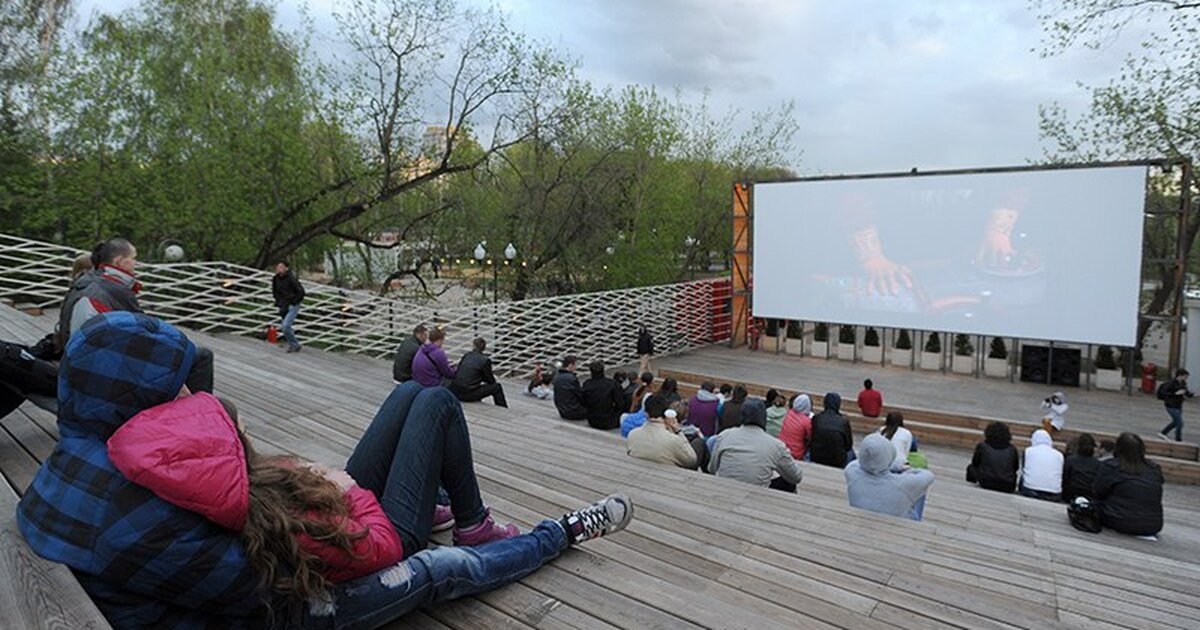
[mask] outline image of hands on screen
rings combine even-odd
[[[754,314],[760,316],[1024,337],[1113,343],[1132,337],[1137,314],[1145,168],[1108,168],[912,177],[803,181],[756,185],[754,200]]]

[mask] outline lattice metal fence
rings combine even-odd
[[[474,337],[485,337],[497,372],[508,375],[526,373],[535,364],[571,353],[586,361],[601,360],[611,365],[634,361],[637,324],[642,321],[651,329],[659,354],[675,353],[729,339],[729,280],[719,279],[490,304],[437,308],[305,281],[308,294],[295,327],[303,344],[382,358],[390,357],[398,343],[419,323],[440,325],[447,331],[446,352],[454,359],[468,350]],[[200,262],[186,263],[139,264],[138,275],[143,287],[139,300],[148,313],[195,330],[261,337],[278,319],[271,292],[272,273],[229,263]],[[16,302],[45,309],[56,307],[66,295],[70,266],[80,250],[0,233],[0,295]]]

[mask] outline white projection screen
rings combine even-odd
[[[1127,346],[1136,344],[1147,166],[1107,167],[1006,171],[791,181],[753,185],[753,314],[758,317]]]

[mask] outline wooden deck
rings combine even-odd
[[[511,410],[482,403],[466,405],[481,488],[494,513],[525,527],[614,491],[628,492],[638,509],[629,531],[576,548],[523,581],[485,595],[425,610],[391,626],[397,628],[911,628],[1194,627],[1200,612],[1200,489],[1169,484],[1166,495],[1167,526],[1157,543],[1106,532],[1096,536],[1076,532],[1067,523],[1064,506],[979,490],[960,479],[967,453],[933,448],[929,455],[937,477],[920,524],[849,508],[840,470],[804,464],[805,479],[795,496],[629,458],[619,436],[557,420],[552,404],[510,392]],[[292,452],[315,461],[341,465],[391,386],[388,362],[308,350],[292,355],[250,339],[194,334],[194,340],[213,349],[217,358],[217,393],[237,402],[251,434],[263,450]],[[0,436],[0,468],[13,487],[22,490],[55,439],[54,419],[28,404],[5,421]],[[0,307],[0,337],[13,338],[19,326],[35,332],[53,324],[46,316],[13,322],[12,310]]]

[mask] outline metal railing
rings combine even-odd
[[[634,361],[637,325],[644,322],[651,331],[659,354],[672,354],[729,339],[728,279],[709,280],[507,302],[441,308],[305,281],[307,295],[295,327],[302,344],[381,358],[390,357],[398,344],[419,323],[439,325],[447,331],[446,352],[454,359],[469,349],[474,336],[486,338],[496,372],[507,375],[528,373],[532,366],[570,353],[585,361],[601,360],[610,366]],[[138,277],[143,287],[138,299],[146,312],[194,330],[263,337],[269,325],[278,325],[279,316],[272,299],[270,272],[224,262],[189,262],[181,263],[138,263]],[[66,295],[69,270],[80,250],[0,233],[0,295],[20,304],[45,309],[57,307]]]

